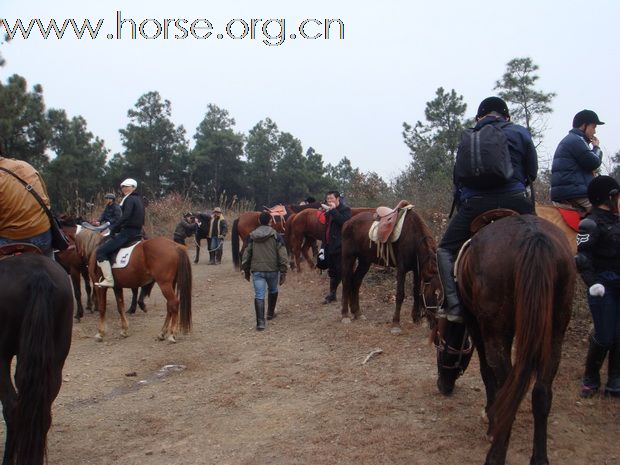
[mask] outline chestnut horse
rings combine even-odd
[[[577,232],[567,225],[561,214],[555,206],[551,205],[546,205],[536,204],[535,209],[537,215],[549,221],[559,227],[567,238],[572,253],[576,256],[577,248],[577,244],[576,240]]]
[[[406,214],[399,239],[392,244],[396,261],[397,274],[396,279],[396,302],[392,322],[392,334],[400,334],[400,313],[405,294],[405,277],[410,270],[413,274],[413,305],[411,315],[414,322],[418,322],[422,315],[422,306],[436,309],[441,298],[442,288],[438,275],[436,259],[436,244],[430,230],[418,213],[410,209]],[[348,321],[349,309],[354,318],[358,318],[361,314],[359,299],[360,286],[371,265],[380,263],[380,259],[377,255],[377,245],[369,239],[368,232],[374,220],[374,213],[362,212],[353,217],[344,224],[342,231],[342,317],[344,322]]]
[[[47,434],[52,421],[51,406],[61,387],[63,366],[71,345],[73,303],[73,295],[70,282],[62,267],[47,257],[31,253],[26,253],[16,256],[11,256],[0,260],[0,282],[4,283],[0,288],[0,397],[6,429],[3,465],[18,464],[41,465],[45,462]],[[14,357],[17,361],[13,378],[11,367]]]
[[[530,463],[534,465],[548,464],[547,453],[547,423],[552,397],[552,384],[560,362],[562,341],[570,318],[576,272],[573,257],[563,232],[550,222],[533,215],[520,215],[502,219],[482,228],[474,237],[457,262],[457,280],[463,305],[466,310],[465,322],[479,355],[481,375],[486,389],[486,410],[489,420],[488,433],[493,439],[485,461],[485,465],[504,465],[512,426],[522,399],[529,388],[532,377],[536,377],[532,393],[532,411],[534,418],[533,452]],[[443,394],[450,394],[461,371],[445,363],[444,351],[438,351],[438,387]],[[456,348],[462,345],[460,337],[455,339],[447,335],[446,344]],[[511,359],[513,341],[515,351]]]
[[[167,315],[158,339],[163,340],[167,338],[169,342],[176,342],[176,334],[179,327],[184,334],[191,330],[191,304],[192,272],[190,262],[184,247],[164,237],[156,237],[151,239],[141,241],[133,250],[129,263],[123,268],[113,268],[113,275],[115,283],[114,291],[121,322],[121,337],[128,336],[128,324],[125,314],[122,288],[134,288],[146,286],[156,281],[167,303]],[[84,235],[88,239],[83,242],[89,248],[83,252],[89,257],[89,268],[91,279],[96,283],[102,275],[96,263],[95,251],[101,237],[97,232],[86,230],[77,237]],[[102,341],[105,334],[106,293],[107,288],[96,288],[96,292],[100,317],[97,334],[94,338],[98,341]]]

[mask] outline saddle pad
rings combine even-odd
[[[112,266],[112,268],[123,268],[127,266],[129,262],[132,253],[134,249],[141,241],[139,241],[129,247],[121,248],[118,252],[115,261]]]
[[[316,215],[318,220],[320,224],[326,224],[326,216],[324,211],[322,210],[317,210]]]
[[[578,211],[574,210],[569,210],[558,207],[556,207],[560,213],[563,219],[568,226],[575,231],[578,232],[579,228],[579,223],[581,219]]]

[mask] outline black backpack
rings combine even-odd
[[[513,168],[507,139],[502,129],[513,123],[507,122],[486,124],[478,130],[472,129],[467,129],[463,132],[458,146],[454,171],[454,180],[459,185],[476,189],[487,189],[499,187],[507,183],[513,176]]]

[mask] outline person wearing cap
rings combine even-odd
[[[590,337],[580,395],[586,398],[591,397],[597,393],[601,384],[599,370],[608,354],[608,375],[605,393],[620,398],[620,233],[619,200],[620,186],[616,180],[609,176],[597,176],[589,184],[587,190],[588,199],[592,205],[590,212],[580,223],[577,239],[578,247],[575,259],[578,270],[588,289],[587,298],[594,325],[594,330]]]
[[[32,194],[27,190],[23,184],[6,171],[0,170],[0,245],[21,242],[29,243],[38,247],[43,254],[53,259],[54,253],[52,246],[52,238],[50,230],[50,221],[45,211]],[[45,183],[37,170],[25,161],[9,158],[4,158],[0,152],[0,167],[11,171],[31,186],[49,209],[50,203]]]
[[[112,226],[119,221],[122,215],[122,211],[120,206],[115,202],[115,194],[111,193],[106,193],[104,197],[105,203],[105,207],[97,222],[97,226],[103,224],[107,222]]]
[[[570,205],[584,213],[592,207],[587,195],[588,184],[594,179],[594,171],[600,167],[603,155],[599,140],[596,136],[596,126],[604,124],[593,110],[582,110],[573,117],[573,127],[557,146],[553,159],[551,174],[551,186],[550,195],[552,201]]]
[[[208,226],[207,239],[210,258],[209,265],[221,264],[222,253],[223,249],[223,241],[227,233],[227,222],[222,216],[222,211],[220,207],[215,207]]]
[[[190,212],[188,212],[183,215],[183,219],[176,225],[175,230],[173,234],[173,240],[180,244],[185,245],[185,239],[191,236],[195,233],[197,226],[194,214]]]
[[[251,274],[254,287],[255,295],[254,303],[256,318],[256,328],[259,332],[265,329],[265,291],[268,290],[268,306],[267,319],[270,320],[276,317],[275,309],[278,298],[278,286],[284,283],[288,265],[288,257],[285,244],[280,235],[269,224],[272,217],[266,211],[259,214],[259,226],[250,233],[248,243],[242,258],[241,269],[244,273],[246,281],[250,281]]]
[[[119,221],[111,226],[110,231],[113,236],[112,238],[98,247],[96,254],[97,263],[101,269],[104,278],[96,285],[100,287],[114,287],[114,283],[110,260],[111,255],[119,249],[137,239],[141,238],[145,217],[144,205],[140,196],[135,192],[137,187],[137,181],[131,178],[127,178],[121,184],[121,189],[123,196],[120,205],[122,211],[122,215]]]
[[[455,198],[458,209],[450,221],[437,249],[437,259],[440,277],[444,290],[444,307],[438,316],[447,318],[451,322],[463,323],[463,312],[453,274],[454,263],[459,250],[471,236],[470,227],[472,221],[481,214],[494,209],[501,208],[511,209],[521,214],[534,213],[534,206],[527,194],[526,187],[536,178],[538,168],[537,153],[529,131],[521,125],[510,123],[510,114],[506,103],[498,97],[488,97],[480,103],[476,116],[475,132],[487,125],[496,125],[506,137],[513,169],[513,174],[510,180],[499,186],[491,189],[487,188],[466,187],[455,183]]]

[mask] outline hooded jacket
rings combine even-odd
[[[288,258],[286,248],[281,238],[278,234],[272,227],[265,225],[261,225],[250,233],[248,245],[245,250],[242,259],[241,269],[244,271],[261,272],[277,272],[286,273],[288,265]]]

